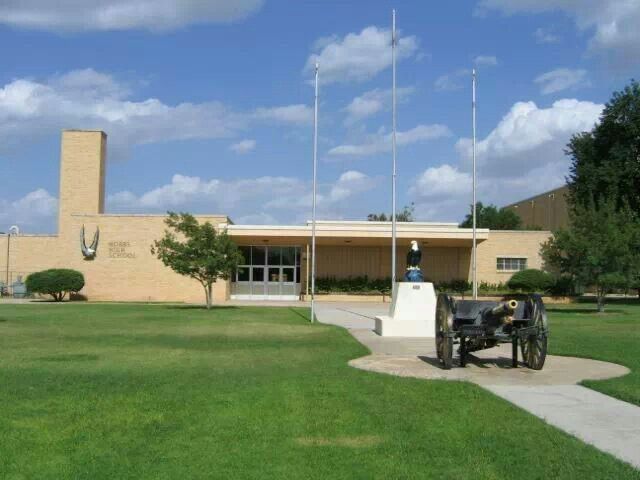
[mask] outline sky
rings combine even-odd
[[[461,222],[471,203],[471,69],[478,69],[477,127],[478,200],[500,206],[563,185],[571,162],[563,151],[572,134],[592,129],[612,92],[623,88],[640,68],[640,0],[460,0],[453,2],[411,0],[234,0],[136,0],[2,0],[0,10],[0,232],[15,224],[25,233],[56,233],[61,129],[102,129],[108,134],[107,213],[163,213],[169,210],[228,215],[239,224],[300,224],[311,218],[314,63],[319,63],[318,219],[363,220],[370,213],[391,211],[391,11],[397,11],[397,118],[398,206],[414,204],[416,220]]]

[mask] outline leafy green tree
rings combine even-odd
[[[614,199],[616,210],[627,206],[634,212],[640,212],[640,83],[633,81],[622,90],[614,93],[611,99],[606,105],[599,122],[591,131],[573,135],[568,146],[567,153],[572,159],[569,181],[571,204],[587,206],[593,198],[598,205],[603,199]]]
[[[377,221],[384,222],[389,220],[384,212],[379,214],[372,213],[367,216],[367,220],[370,221]]]
[[[200,282],[205,291],[207,310],[212,307],[212,285],[219,279],[227,280],[235,271],[237,267],[243,260],[241,252],[225,231],[218,232],[209,221],[201,224],[190,214],[169,212],[165,223],[169,229],[165,231],[164,238],[155,241],[151,248],[151,253],[169,267],[179,274],[190,277]]]
[[[49,269],[42,271],[33,273],[28,276],[25,282],[28,291],[32,293],[37,293],[51,295],[56,302],[62,301],[68,293],[76,293],[82,289],[85,283],[83,274],[78,271],[70,269]]]
[[[478,228],[488,228],[494,230],[522,230],[522,220],[517,214],[510,210],[503,208],[498,209],[495,205],[492,204],[485,206],[480,202],[476,202],[476,224]],[[463,228],[472,228],[473,224],[473,213],[472,209],[459,226]]]
[[[414,215],[415,207],[413,202],[410,206],[405,206],[401,212],[396,213],[396,221],[401,222],[414,222]],[[392,215],[387,216],[385,213],[376,214],[372,213],[367,216],[367,221],[391,221]]]
[[[599,312],[604,311],[606,294],[615,288],[623,288],[631,284],[640,271],[640,228],[638,222],[634,221],[634,214],[627,208],[617,210],[614,201],[603,201],[599,206],[592,200],[588,206],[576,205],[571,215],[569,228],[555,232],[552,238],[542,246],[542,256],[549,267],[574,278],[578,284],[595,287]]]

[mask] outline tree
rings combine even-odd
[[[367,216],[367,220],[370,221],[374,221],[385,222],[389,220],[384,212],[383,213],[377,214],[372,213]]]
[[[494,230],[522,230],[522,220],[517,214],[510,210],[503,208],[498,209],[495,205],[491,204],[485,207],[481,202],[476,202],[476,226],[479,228],[488,228]],[[473,213],[472,209],[459,226],[463,228],[472,228],[473,224]]]
[[[569,198],[571,204],[587,207],[592,198],[598,204],[604,199],[614,199],[616,210],[628,205],[632,212],[640,212],[640,83],[633,81],[621,91],[614,93],[604,109],[599,122],[591,131],[574,135],[568,144],[567,153],[572,159],[569,180],[570,193]]]
[[[634,221],[634,214],[627,208],[618,210],[613,201],[604,201],[598,205],[592,200],[588,206],[576,205],[571,213],[569,228],[556,232],[551,239],[542,246],[541,252],[546,265],[572,277],[578,284],[595,287],[599,313],[604,311],[606,294],[615,288],[623,288],[631,284],[640,271],[640,228],[638,222]]]
[[[225,231],[217,232],[210,222],[200,224],[192,215],[185,213],[168,212],[168,217],[164,222],[172,231],[166,230],[163,238],[155,241],[151,248],[151,253],[169,267],[179,274],[190,277],[200,282],[205,291],[207,309],[211,309],[212,301],[212,285],[219,279],[227,280],[235,271],[237,267],[243,260],[241,252]]]
[[[82,273],[78,271],[70,269],[50,269],[39,272],[36,272],[29,275],[26,280],[27,292],[51,295],[56,302],[62,301],[68,293],[76,293],[84,287],[85,281]]]
[[[400,213],[396,213],[396,221],[401,222],[414,222],[414,216],[415,207],[413,202],[410,206],[405,206]],[[388,217],[385,213],[376,214],[372,213],[367,216],[367,221],[378,221],[382,222],[391,221],[392,217],[390,213]]]

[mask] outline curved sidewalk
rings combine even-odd
[[[630,373],[627,368],[616,364],[574,357],[548,356],[543,371],[533,371],[523,366],[516,369],[511,368],[510,345],[503,345],[471,354],[466,368],[455,367],[449,371],[441,369],[435,353],[434,339],[425,338],[380,337],[373,332],[375,315],[387,314],[389,304],[323,303],[318,302],[316,310],[319,322],[346,327],[355,338],[370,349],[373,354],[348,362],[353,367],[376,372],[409,377],[473,382],[564,431],[640,469],[640,408],[576,384],[583,380],[612,378]]]

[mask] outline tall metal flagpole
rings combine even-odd
[[[476,71],[474,67],[472,74],[472,144],[473,184],[473,203],[472,207],[473,227],[472,261],[472,288],[473,300],[477,299],[478,290],[477,283],[477,266],[476,215],[477,215],[476,206],[477,201],[476,198]]]
[[[314,107],[314,123],[313,146],[313,182],[312,205],[312,245],[311,292],[311,323],[315,322],[315,288],[316,266],[316,201],[317,179],[317,142],[318,120],[318,76],[319,64],[315,63],[315,84]]]
[[[392,212],[391,216],[392,230],[392,250],[391,254],[392,258],[392,263],[391,267],[392,291],[396,281],[396,174],[396,85],[396,12],[393,8],[392,15]]]

